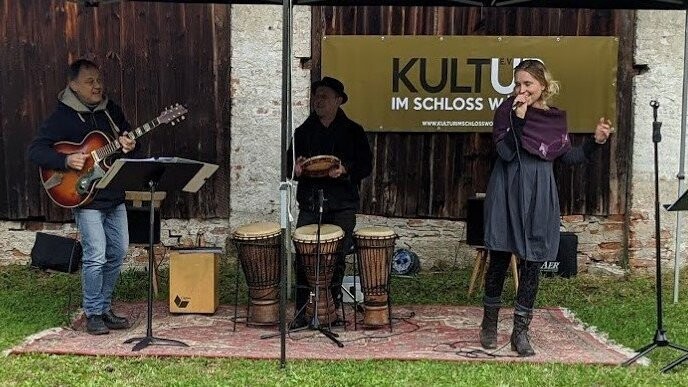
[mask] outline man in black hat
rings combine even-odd
[[[300,210],[296,227],[317,223],[319,214],[318,193],[322,188],[324,199],[322,224],[335,224],[342,228],[345,234],[342,254],[338,257],[332,281],[331,292],[337,308],[341,303],[342,294],[341,289],[345,266],[345,256],[352,248],[352,236],[356,221],[356,213],[360,206],[359,188],[361,180],[370,175],[372,168],[372,155],[367,137],[362,126],[348,118],[340,106],[347,102],[348,97],[341,82],[335,78],[325,77],[318,81],[314,82],[311,87],[313,111],[303,124],[296,129],[292,145],[289,151],[290,156],[293,150],[296,161],[293,167],[294,177],[298,180],[297,199]],[[306,159],[318,155],[331,155],[336,157],[342,162],[329,170],[326,177],[313,178],[303,175],[303,164]],[[309,291],[304,269],[296,265],[296,312],[301,311],[308,299]],[[308,324],[303,312],[294,319],[292,327],[299,327]],[[289,162],[288,170],[292,168],[292,158],[288,157]]]

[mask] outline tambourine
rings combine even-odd
[[[317,155],[319,156],[314,156],[307,159],[303,162],[303,172],[304,176],[309,177],[315,178],[324,177],[328,176],[330,170],[340,165],[341,162],[339,158],[331,155]]]

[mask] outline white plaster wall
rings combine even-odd
[[[646,64],[650,68],[646,73],[638,75],[634,80],[633,108],[634,112],[634,137],[632,159],[632,181],[630,258],[632,266],[651,266],[655,256],[654,249],[654,145],[652,139],[652,131],[653,111],[649,104],[652,99],[659,101],[658,120],[662,122],[661,134],[662,138],[659,149],[660,203],[670,203],[678,197],[678,181],[676,177],[679,167],[682,102],[685,12],[681,11],[638,11],[637,18],[635,64]],[[675,245],[676,214],[660,210],[662,247],[662,259],[673,261]],[[678,229],[684,242],[688,236],[684,221]],[[680,245],[681,255],[685,263],[685,242]]]
[[[235,228],[246,223],[265,220],[279,221],[280,150],[281,143],[282,63],[282,6],[233,5],[232,10],[232,73],[231,176],[231,204],[230,227]],[[294,13],[294,30],[292,62],[292,86],[293,120],[296,126],[308,115],[310,70],[301,68],[300,57],[310,58],[310,7],[296,7]]]

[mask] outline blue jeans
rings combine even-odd
[[[121,266],[128,250],[129,240],[126,209],[124,203],[106,210],[82,209],[75,209],[74,213],[76,224],[81,235],[81,240],[83,248],[82,273],[83,308],[86,316],[101,315],[111,309],[112,294],[120,274]]]

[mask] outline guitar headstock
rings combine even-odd
[[[178,103],[169,107],[163,111],[161,113],[157,118],[160,123],[169,123],[173,125],[185,119],[185,115],[189,109]]]

